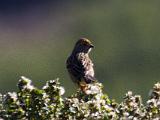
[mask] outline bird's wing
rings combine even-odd
[[[70,73],[75,77],[77,78],[75,79],[81,80],[82,76],[84,76],[84,72],[85,70],[83,66],[79,60],[73,57],[70,57],[67,61],[67,68]]]
[[[83,81],[87,83],[90,83],[96,80],[94,77],[94,73],[92,61],[90,60],[89,56],[88,56],[83,53],[79,53],[81,54],[77,54],[76,58],[74,57],[69,57],[69,59],[67,61],[67,67],[68,71],[72,74],[70,75],[73,75],[75,79],[79,80],[80,81],[78,82]]]

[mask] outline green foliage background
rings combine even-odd
[[[79,0],[75,1],[70,0],[58,2],[46,0],[46,2],[42,1],[36,2],[18,2],[18,0],[14,2],[7,2],[5,3],[1,2],[0,11],[0,70],[0,91],[4,93],[8,91],[16,91],[15,83],[17,83],[18,76],[24,75],[29,77],[34,80],[34,84],[40,87],[44,85],[48,79],[53,79],[59,77],[63,86],[66,88],[66,95],[73,93],[75,86],[69,78],[65,68],[65,61],[71,51],[76,40],[81,37],[86,37],[92,40],[95,47],[91,54],[91,56],[95,64],[96,77],[102,82],[109,96],[118,100],[122,100],[121,96],[129,90],[131,90],[138,94],[142,95],[145,100],[149,90],[153,84],[160,80],[160,53],[159,55],[160,47],[160,40],[159,28],[160,15],[159,13],[160,9],[159,5],[160,1],[151,1],[147,0],[143,1],[108,1],[110,0],[102,1],[96,1],[92,0],[84,1]]]

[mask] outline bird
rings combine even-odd
[[[90,51],[95,47],[94,46],[89,39],[85,38],[80,38],[75,44],[75,45],[71,53],[66,62],[66,67],[68,71],[69,75],[73,82],[77,84],[83,92],[85,92],[87,88],[88,85],[95,82],[96,80],[93,66],[95,65],[93,63],[89,56]]]

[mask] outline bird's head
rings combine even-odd
[[[76,42],[75,47],[73,51],[76,52],[80,52],[89,53],[94,46],[93,45],[90,40],[89,40],[86,38],[81,38]]]

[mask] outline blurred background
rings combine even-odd
[[[16,85],[19,79],[22,75],[32,79],[34,85],[40,88],[45,84],[46,80],[54,79],[58,77],[62,85],[66,90],[66,97],[76,91],[76,86],[73,84],[68,75],[65,66],[65,62],[68,56],[71,52],[76,41],[81,37],[85,37],[91,40],[95,46],[95,48],[91,53],[91,57],[95,65],[95,73],[98,80],[104,84],[104,90],[109,96],[111,98],[121,101],[123,96],[128,90],[132,90],[135,94],[141,94],[145,101],[147,99],[148,93],[153,84],[160,80],[160,20],[159,8],[160,1],[151,1],[147,0],[143,1],[113,1],[105,0],[100,2],[95,0],[79,1],[81,0],[69,0],[67,1],[63,0],[59,1],[53,0],[1,0],[0,3],[0,92],[5,93],[9,91],[17,91]]]

